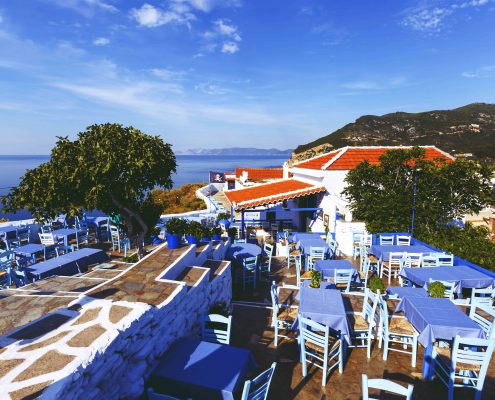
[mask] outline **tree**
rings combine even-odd
[[[492,200],[493,190],[490,182],[491,172],[489,168],[467,160],[459,158],[454,161],[441,158],[433,161],[426,160],[424,150],[418,147],[408,149],[391,150],[380,156],[380,165],[372,165],[366,161],[359,164],[357,168],[349,172],[346,178],[347,186],[343,193],[349,200],[354,217],[365,222],[368,230],[373,233],[382,232],[411,232],[413,206],[415,214],[415,236],[430,234],[451,221],[469,213],[477,213]],[[416,186],[416,195],[414,195],[414,186]]]
[[[173,185],[171,174],[176,171],[176,160],[170,144],[165,143],[159,136],[150,136],[132,127],[124,127],[119,124],[90,125],[84,132],[80,132],[77,139],[72,141],[65,137],[58,137],[56,145],[52,150],[50,160],[34,169],[28,170],[21,179],[20,184],[1,200],[6,211],[14,212],[20,209],[27,209],[40,221],[52,218],[60,214],[81,215],[83,211],[97,209],[109,214],[121,214],[128,236],[139,248],[139,254],[143,253],[142,245],[144,237],[150,228],[154,226],[162,210],[161,205],[155,203],[150,194],[152,189],[159,186],[169,190]]]

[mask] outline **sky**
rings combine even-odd
[[[458,107],[473,102],[495,102],[495,0],[421,1],[411,0],[106,0],[0,0],[0,154],[48,154],[58,136],[74,137],[93,123],[115,122],[133,126],[149,134],[160,135],[177,150],[239,146],[288,149],[321,137],[366,114],[378,115],[398,111],[414,112]]]

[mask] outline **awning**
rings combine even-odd
[[[317,193],[326,191],[325,186],[317,186],[294,179],[285,179],[279,181],[263,184],[241,189],[223,192],[236,211],[239,210],[276,203],[300,197],[308,196]]]

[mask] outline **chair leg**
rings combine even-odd
[[[413,345],[412,354],[412,367],[414,368],[416,367],[417,349],[417,336],[414,336],[412,339],[412,347]]]
[[[274,346],[277,347],[278,345],[278,320],[275,319],[274,334]]]
[[[388,338],[384,338],[384,345],[383,356],[383,360],[386,361],[388,357]]]

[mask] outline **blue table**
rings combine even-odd
[[[335,274],[335,269],[349,269],[354,271],[353,276],[353,281],[360,283],[361,281],[360,277],[357,271],[353,265],[349,260],[343,259],[345,260],[320,260],[315,262],[314,266],[314,270],[321,271],[324,279],[334,278]]]
[[[435,251],[425,246],[421,245],[399,246],[396,245],[388,246],[372,245],[369,250],[369,254],[371,254],[383,261],[388,261],[390,256],[391,251],[392,252],[420,253],[430,253]]]
[[[36,261],[36,254],[38,254],[42,253],[44,258],[45,256],[45,246],[40,244],[30,243],[31,244],[24,245],[13,249],[13,252],[18,256],[26,257],[31,258],[35,263]]]
[[[495,279],[481,272],[467,266],[456,266],[435,267],[423,268],[404,268],[401,275],[406,278],[412,283],[418,286],[427,288],[430,279],[446,281],[456,283],[456,293],[461,294],[463,288],[484,288],[495,285]]]
[[[292,242],[296,243],[303,239],[322,239],[320,234],[314,233],[295,233],[289,236],[289,237]]]
[[[334,289],[322,288],[313,288],[309,287],[309,283],[304,283],[301,287],[299,295],[300,300],[299,311],[299,315],[313,320],[324,325],[328,326],[341,334],[349,344],[351,343],[350,336],[351,329],[349,325],[342,295],[340,291]]]
[[[430,378],[432,374],[432,359],[433,343],[438,340],[453,340],[456,335],[466,338],[485,338],[484,332],[479,325],[472,320],[448,299],[443,299],[428,297],[414,297],[406,296],[397,305],[396,312],[403,312],[405,316],[416,329],[419,333],[418,340],[426,349],[425,350],[423,365],[423,377]]]
[[[100,230],[101,226],[106,224],[110,221],[108,216],[100,217],[92,217],[86,216],[85,218],[85,222],[86,222],[89,228],[93,228],[98,239],[99,240],[101,240]]]
[[[301,250],[301,253],[306,255],[310,253],[311,246],[312,247],[320,247],[325,248],[325,252],[327,255],[330,251],[330,248],[324,240],[320,238],[308,238],[304,239],[300,239],[297,243],[296,247]]]
[[[53,234],[58,238],[63,238],[65,247],[66,246],[68,246],[68,243],[71,238],[76,238],[76,231],[78,235],[79,234],[83,234],[84,232],[80,230],[73,229],[67,228],[62,228],[64,229],[60,229],[53,231]]]
[[[249,243],[233,243],[227,252],[227,258],[232,260],[235,259],[241,262],[245,258],[249,257],[253,257],[261,255],[261,247],[255,244]]]
[[[18,227],[9,225],[10,226],[6,226],[0,227],[0,238],[5,239],[15,239],[17,235],[17,231]]]
[[[195,399],[220,400],[234,400],[242,391],[245,380],[258,368],[249,350],[218,344],[206,342],[191,338],[183,338],[174,344],[165,355],[158,366],[152,373],[150,377],[150,385],[157,392],[166,394],[183,399],[190,398]]]
[[[390,286],[389,286],[386,291],[391,296],[397,297],[398,298],[402,298],[406,296],[419,297],[428,297],[428,293],[425,289],[421,288],[410,287]]]

